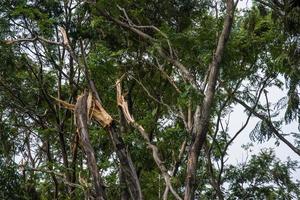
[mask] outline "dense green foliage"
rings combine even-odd
[[[133,162],[141,186],[144,199],[163,199],[166,184],[161,171],[155,161],[151,149],[137,128],[128,124],[116,101],[116,80],[121,79],[123,93],[128,104],[129,112],[147,133],[151,144],[157,146],[162,161],[171,176],[172,186],[180,196],[184,196],[188,154],[194,138],[187,123],[205,97],[204,91],[197,90],[174,63],[178,61],[187,68],[199,88],[206,85],[210,67],[223,28],[226,14],[226,5],[225,1],[173,0],[164,1],[148,0],[109,0],[89,1],[71,0],[67,1],[55,0],[34,1],[24,0],[0,1],[0,148],[0,199],[95,199],[92,175],[72,112],[56,102],[54,97],[75,105],[77,96],[90,87],[90,81],[94,82],[104,108],[113,118]],[[236,124],[235,130],[241,126],[240,132],[233,133],[228,126],[231,114],[237,104],[243,106],[249,118],[255,117],[260,120],[248,136],[254,145],[276,138],[277,143],[288,146],[300,157],[300,94],[300,7],[297,1],[269,1],[253,1],[253,7],[246,10],[236,10],[233,26],[220,66],[218,81],[210,114],[207,133],[197,166],[195,199],[296,199],[300,197],[299,182],[292,178],[292,173],[299,168],[296,161],[280,161],[272,150],[265,150],[236,166],[226,163],[230,146],[240,134],[248,134],[244,129],[248,123]],[[89,120],[89,137],[94,151],[99,172],[104,181],[107,199],[130,199],[117,154],[106,128],[102,128],[95,120]],[[279,88],[287,96],[276,102],[268,99],[268,91]],[[289,133],[282,132],[282,126],[298,123],[299,129]],[[148,35],[146,39],[134,29]],[[282,7],[273,2],[285,2]],[[64,36],[61,27],[65,30],[68,42]],[[167,199],[174,199],[170,191]],[[178,153],[183,145],[182,155]]]
[[[300,194],[299,187],[299,183],[294,183],[291,177],[291,170],[295,170],[295,167],[297,167],[296,162],[289,160],[285,163],[283,163],[276,158],[273,151],[268,150],[264,150],[258,155],[251,156],[250,160],[248,162],[239,164],[237,167],[233,166],[229,166],[225,176],[226,181],[229,183],[229,188],[228,199],[234,199],[238,198],[247,199],[297,199]]]

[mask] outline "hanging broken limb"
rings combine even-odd
[[[127,186],[132,199],[143,199],[140,185],[136,171],[130,156],[122,138],[121,137],[118,129],[116,126],[114,121],[110,115],[106,111],[98,100],[93,96],[91,91],[87,97],[86,96],[87,112],[89,117],[97,121],[109,134],[110,139],[113,145],[122,167],[126,181]],[[76,106],[73,105],[61,100],[54,98],[56,102],[60,104],[64,107],[72,111],[76,110]]]

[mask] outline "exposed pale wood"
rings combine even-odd
[[[102,125],[109,134],[109,136],[120,162],[120,165],[123,171],[123,173],[131,198],[135,200],[142,200],[143,198],[142,192],[138,177],[134,166],[129,153],[125,145],[123,140],[120,135],[119,131],[116,126],[112,118],[103,107],[97,98],[92,95],[94,94],[90,92],[89,94],[86,94],[86,99],[87,115],[95,120]],[[74,112],[75,106],[66,102],[53,97],[57,103],[61,104],[64,107]],[[82,94],[78,99],[77,102],[82,98]]]
[[[91,116],[92,117],[104,127],[105,127],[109,126],[112,122],[113,121],[112,117],[108,114],[99,101],[98,101],[93,97],[92,96],[91,92],[88,96],[88,101],[87,103],[89,108],[88,111],[89,116]],[[53,97],[55,101],[63,106],[63,107],[72,111],[74,111],[75,107],[75,105]]]

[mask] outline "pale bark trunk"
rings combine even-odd
[[[193,200],[194,196],[196,180],[196,175],[198,159],[201,149],[205,141],[210,117],[210,112],[211,108],[214,98],[216,85],[218,77],[219,67],[227,40],[228,40],[233,20],[234,3],[233,0],[227,0],[227,15],[225,19],[223,29],[218,42],[217,48],[214,54],[212,62],[209,67],[210,71],[207,86],[205,93],[205,97],[202,103],[197,107],[194,118],[194,123],[192,133],[192,137],[193,137],[188,157],[187,170],[186,180],[185,185],[185,193],[184,200]]]

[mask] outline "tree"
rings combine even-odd
[[[293,170],[296,163],[290,160],[285,163],[283,163],[277,159],[275,157],[273,150],[263,150],[259,155],[251,156],[250,160],[246,163],[242,163],[237,167],[233,166],[229,166],[228,170],[226,173],[225,177],[228,177],[229,189],[229,194],[228,199],[244,198],[265,199],[275,199],[273,198],[291,199],[299,197],[299,189],[298,183],[294,183],[291,179],[289,170]]]
[[[255,142],[264,142],[274,137],[300,156],[299,134],[294,132],[295,144],[282,132],[282,125],[299,119],[299,58],[290,52],[297,53],[299,34],[296,22],[283,28],[280,23],[287,24],[284,18],[274,18],[274,13],[281,13],[283,8],[275,9],[276,1],[271,1],[267,4],[259,1],[251,10],[241,13],[237,10],[237,3],[232,0],[220,1],[173,0],[167,1],[102,1],[57,0],[35,1],[2,1],[0,8],[3,23],[0,35],[2,42],[0,48],[3,64],[0,70],[0,85],[1,141],[1,153],[9,162],[8,166],[19,166],[11,172],[30,186],[31,198],[42,199],[210,199],[243,198],[250,195],[254,198],[291,198],[299,195],[297,184],[290,177],[291,170],[296,170],[296,162],[283,163],[277,159],[272,151],[264,151],[239,167],[226,164],[229,147],[247,126],[251,116],[260,120],[249,136]],[[248,117],[246,123],[230,138],[227,121],[236,104],[242,105]],[[278,102],[275,107],[269,99],[267,90],[271,87],[283,88],[284,80],[288,85],[288,97]],[[300,5],[291,3],[294,7],[283,12],[292,12]],[[276,117],[284,109],[285,116],[282,120]],[[270,166],[262,165],[269,160]]]

